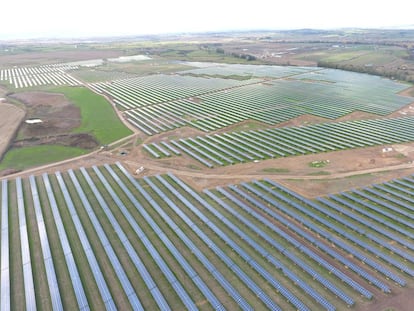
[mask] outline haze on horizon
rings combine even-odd
[[[198,3],[190,0],[160,1],[147,1],[121,0],[108,3],[96,0],[75,0],[67,1],[45,0],[15,0],[2,3],[0,35],[0,40],[47,37],[65,38],[76,37],[137,35],[184,32],[194,32],[267,29],[294,29],[307,28],[322,29],[354,27],[359,28],[381,28],[413,26],[412,10],[414,6],[411,1],[403,0],[386,1],[356,0],[340,1],[318,0],[276,1],[269,0],[246,2],[230,0],[212,0]]]

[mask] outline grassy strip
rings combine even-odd
[[[213,223],[219,228],[239,246],[243,248],[246,253],[271,274],[274,278],[276,280],[295,295],[312,310],[319,309],[315,303],[308,295],[304,294],[302,289],[298,287],[285,275],[272,264],[268,261],[248,243],[221,221],[205,208],[200,206],[199,208],[203,213]],[[247,230],[243,229],[244,225],[240,223],[238,226],[238,221],[229,213],[220,207],[215,201],[200,194],[210,205],[221,213],[225,217],[245,233],[248,234]],[[312,284],[313,281],[305,274],[300,271],[294,271],[297,269],[289,260],[285,260],[277,251],[271,255],[302,278],[308,284]],[[280,294],[274,298],[283,310],[293,307],[287,303],[283,295]],[[262,245],[263,242],[259,239],[255,233],[249,235],[251,240],[255,241],[258,245]],[[272,249],[268,248],[269,253],[272,253]],[[262,279],[261,284],[267,280]],[[191,200],[195,203],[194,199]],[[251,269],[250,265],[247,266]]]
[[[45,164],[55,162],[85,154],[87,151],[83,149],[79,148],[55,145],[43,145],[39,146],[33,146],[29,147],[12,149],[6,153],[0,165],[0,170],[10,168],[14,169],[21,170],[31,167]]]
[[[49,177],[55,196],[64,227],[70,244],[72,253],[80,276],[89,305],[91,309],[98,308],[104,308],[103,302],[100,294],[97,288],[95,280],[92,276],[92,272],[90,269],[86,256],[83,251],[82,245],[77,234],[76,229],[71,218],[70,212],[66,205],[63,195],[61,191],[55,175],[50,175]],[[77,198],[73,201],[75,205],[79,205],[80,201]]]
[[[41,203],[44,220],[46,228],[55,270],[61,296],[63,306],[65,310],[73,310],[79,307],[78,306],[77,302],[66,262],[65,255],[63,251],[56,225],[55,220],[47,194],[44,183],[42,178],[38,176],[37,180],[39,197]],[[59,206],[62,204],[61,199],[55,197],[56,202]]]
[[[13,280],[10,284],[10,304],[17,310],[23,310],[25,307],[25,303],[24,280],[23,276],[20,241],[20,231],[18,217],[17,198],[16,194],[15,181],[8,183],[9,215],[9,247],[10,261],[9,263],[10,279]]]
[[[35,289],[36,305],[37,310],[52,310],[51,298],[48,286],[46,273],[42,251],[34,206],[30,188],[30,184],[28,179],[23,179],[23,191],[25,199],[26,221],[29,243],[34,285]]]
[[[106,101],[104,97],[98,95],[86,88],[82,87],[59,87],[50,91],[64,94],[70,101],[80,109],[82,118],[82,123],[80,127],[74,130],[75,133],[90,133],[98,140],[100,144],[108,144],[131,134],[132,133],[119,119],[110,104]]]
[[[110,221],[103,210],[101,209],[95,211],[96,217],[99,218],[100,223],[106,233],[111,245],[118,256],[118,258],[122,265],[126,274],[127,274],[136,293],[144,307],[151,309],[155,304],[151,294],[147,289],[147,288],[139,273],[124,246],[120,240]],[[97,188],[114,215],[117,219],[121,227],[125,233],[129,230],[128,224],[123,222],[123,218],[118,219],[118,209],[92,169],[88,169],[88,172],[94,181]],[[83,182],[84,182],[83,176],[79,175],[79,181],[84,189],[85,190],[87,186],[86,181],[84,186]],[[95,197],[93,193],[88,195],[88,199],[92,197],[95,202]],[[95,204],[99,207],[99,202]],[[139,251],[137,255],[141,256]],[[92,200],[90,203],[93,204]]]
[[[257,273],[252,271],[251,267],[221,239],[209,228],[176,197],[172,194],[157,180],[153,179],[152,181],[173,201],[178,205],[181,209],[211,240],[237,265],[258,285],[262,288],[265,293],[274,301],[279,304],[279,298],[277,294]],[[263,306],[261,301],[254,295],[243,281],[237,277],[235,273],[225,264],[210,250],[208,245],[189,229],[187,229],[185,234],[191,233],[194,237],[192,240],[223,274],[249,303],[259,309]],[[175,189],[197,206],[199,205],[185,192],[178,186]],[[175,187],[177,185],[167,176],[162,176]],[[187,225],[181,226],[179,227],[182,228],[187,227]],[[177,221],[182,223],[182,220]]]
[[[78,214],[97,260],[108,287],[109,290],[116,305],[119,310],[131,310],[131,308],[124,291],[117,276],[113,266],[106,253],[97,235],[93,225],[88,216],[85,208],[79,208],[83,204],[78,204],[77,209]],[[112,228],[107,228],[110,226],[109,222],[106,218],[105,214],[101,207],[80,171],[76,171],[75,174],[91,206],[94,207],[94,212],[104,229],[110,242],[119,258],[120,259],[125,255],[125,251],[116,249],[115,246],[119,241],[119,240],[115,232]],[[105,201],[108,199],[103,195]],[[90,178],[94,178],[92,174]],[[68,190],[72,192],[71,188]]]
[[[181,310],[185,307],[172,288],[168,280],[147,249],[143,244],[121,211],[112,199],[110,195],[106,190],[93,170],[89,170],[89,174],[94,180],[97,187],[107,203],[111,208],[113,214],[124,231],[139,256],[151,275],[170,306],[174,310]],[[139,215],[137,222],[161,256],[166,262],[168,264],[166,259],[161,250],[166,247],[158,240],[157,242],[157,236],[153,231]],[[114,191],[120,198],[132,214],[131,206],[132,208],[133,206],[118,187],[112,184]],[[100,169],[100,170],[110,184],[112,181],[104,168]],[[185,277],[183,274],[175,275],[182,282],[181,276]],[[170,268],[175,273],[177,273],[177,269]]]
[[[130,211],[135,219],[147,234],[153,244],[169,266],[193,300],[198,305],[202,306],[202,310],[211,310],[211,307],[204,296],[191,280],[188,275],[165,245],[158,236],[152,229],[147,222],[142,220],[143,216],[136,210],[132,202],[127,197],[125,193],[114,184],[114,189],[120,197],[127,207],[131,207]],[[175,234],[162,226],[166,223],[159,219],[159,215],[152,218],[165,234],[171,239]],[[188,260],[191,255],[191,252],[186,252],[184,246],[180,246],[180,251],[185,251],[182,254],[188,261],[195,270],[199,270],[201,265],[198,261],[192,263]],[[135,198],[140,201],[147,212],[152,209],[150,205],[139,196]],[[174,245],[178,248],[181,242],[173,241]],[[107,177],[109,181],[109,175],[106,170],[101,170]],[[133,194],[138,192],[133,190]]]

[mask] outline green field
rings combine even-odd
[[[54,92],[63,94],[74,104],[81,110],[82,121],[82,125],[73,131],[76,133],[90,133],[98,140],[100,144],[108,144],[133,133],[128,128],[124,126],[117,116],[114,110],[104,98],[94,93],[88,89],[80,87],[61,87],[51,90]]]
[[[94,136],[98,142],[102,145],[108,144],[131,134],[132,132],[126,127],[122,123],[118,118],[115,112],[108,102],[102,97],[83,87],[58,87],[60,88],[48,89],[47,91],[55,93],[62,93],[75,105],[80,109],[82,120],[81,126],[73,130],[73,133],[88,133]],[[0,163],[0,170],[11,168],[20,170],[35,166],[59,161],[84,154],[89,151],[84,149],[58,145],[40,145],[42,146],[27,147],[12,149],[5,154],[4,158]]]
[[[0,170],[8,169],[8,168],[12,169],[21,170],[31,167],[59,161],[70,158],[79,156],[83,154],[87,153],[87,151],[83,149],[79,148],[63,146],[53,145],[43,145],[39,146],[36,146],[21,148],[12,149],[6,153],[0,165]]]

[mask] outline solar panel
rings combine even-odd
[[[100,193],[85,168],[81,168],[81,171],[91,189],[114,229],[132,261],[136,267],[144,281],[144,282],[154,298],[158,306],[162,309],[170,310],[169,306],[147,269],[131,244],[124,232]]]
[[[40,203],[39,197],[38,193],[35,179],[32,174],[29,178],[31,188],[32,196],[40,239],[41,247],[43,255],[44,262],[46,270],[46,275],[53,308],[55,310],[63,310],[63,306],[62,303],[55,271],[54,266],[51,255],[49,243]]]
[[[113,200],[141,241],[158,266],[165,277],[166,277],[170,284],[186,307],[190,310],[199,310],[195,304],[184,288],[159,253],[152,243],[148,238],[146,234],[135,220],[128,210],[124,205],[107,180],[96,166],[92,166],[94,171],[103,185],[110,195]],[[110,212],[109,206],[102,200],[101,206],[103,206],[107,213]],[[118,230],[122,230],[119,226]],[[114,219],[116,218],[110,217]]]
[[[142,305],[135,292],[122,266],[105,233],[87,199],[78,181],[71,170],[69,174],[83,204],[87,212],[87,214],[93,225],[99,239],[118,277],[126,295],[130,303],[134,310],[144,310]],[[56,172],[55,174],[66,203],[82,245],[84,249],[90,249],[90,245],[82,224],[79,218],[68,190],[60,172]]]
[[[0,272],[1,276],[0,281],[0,310],[5,311],[10,310],[10,280],[9,257],[9,222],[8,224],[9,217],[8,208],[9,210],[8,201],[8,182],[4,179],[2,182],[1,198],[2,196],[1,205],[1,226],[0,230],[1,238],[1,245],[0,252],[1,256],[0,267]]]
[[[244,282],[244,284],[248,287],[254,292],[256,296],[260,298],[265,305],[272,310],[281,310],[279,306],[268,297],[256,283],[242,270],[234,263],[232,259],[227,256],[203,231],[199,229],[199,228],[179,207],[174,204],[168,204],[178,216],[183,220],[218,257]],[[167,197],[160,189],[147,178],[144,178],[149,186],[164,200],[168,202]],[[170,191],[174,189],[167,183],[163,183]]]
[[[225,308],[205,283],[198,275],[197,273],[190,264],[184,257],[181,253],[175,246],[150,215],[141,205],[124,183],[108,164],[106,164],[105,167],[112,177],[117,183],[142,216],[144,218],[167,248],[176,259],[181,266],[190,278],[196,285],[205,296],[213,307],[220,309]]]
[[[60,214],[54,195],[47,173],[44,173],[42,176],[45,187],[52,211],[54,222],[57,228],[59,239],[62,247],[72,284],[75,294],[77,300],[78,306],[80,310],[89,310],[89,306],[75,261],[72,252],[66,232]]]

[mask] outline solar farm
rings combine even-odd
[[[277,70],[275,75],[271,68],[266,72],[260,69],[261,75],[268,73],[266,77],[255,77],[255,71],[247,71],[249,79],[237,80],[204,76],[194,76],[199,70],[179,72],[175,75],[157,75],[90,84],[91,88],[112,98],[114,103],[121,109],[129,122],[149,136],[184,126],[191,126],[205,132],[214,131],[247,120],[255,120],[270,125],[275,125],[303,115],[308,114],[328,119],[336,119],[356,111],[360,111],[380,115],[386,115],[412,102],[413,98],[397,95],[399,91],[406,89],[408,85],[377,77],[328,69],[308,68]],[[225,74],[238,74],[240,69],[237,65],[228,66]]]
[[[137,76],[129,72],[103,71],[99,82],[82,81],[88,70],[79,62],[0,69],[0,82],[14,92],[52,87],[57,85],[84,86],[107,99],[124,123],[134,130],[134,135],[100,147],[81,161],[1,178],[0,199],[0,267],[0,311],[19,310],[360,310],[374,310],[386,300],[411,291],[414,285],[414,171],[397,171],[398,177],[375,183],[370,181],[327,194],[307,196],[296,176],[296,187],[290,188],[290,178],[254,171],[254,177],[250,177],[252,167],[257,164],[263,169],[274,169],[273,162],[316,156],[327,158],[332,154],[374,148],[402,146],[408,148],[406,153],[394,155],[390,162],[409,165],[414,151],[414,98],[402,92],[411,85],[381,77],[316,67],[236,65],[182,62],[191,69]],[[225,176],[232,167],[244,178]],[[100,70],[93,70],[93,80],[99,80]],[[101,61],[92,66],[99,68],[105,62]],[[387,159],[384,153],[377,157]]]
[[[414,274],[414,233],[413,229],[414,177],[406,177],[364,188],[310,200],[269,179],[257,180],[197,192],[173,174],[159,175],[136,179],[119,163],[2,181],[1,200],[1,308],[5,311],[12,304],[16,309],[91,310],[153,310],[212,309],[329,310],[344,309],[389,295],[396,286],[405,287]]]
[[[83,83],[70,75],[68,71],[80,68],[74,65],[61,63],[62,64],[56,64],[31,67],[21,67],[5,69],[0,69],[0,81],[6,81],[16,89],[48,85],[52,85],[56,86],[61,85],[69,85],[73,86],[82,84]]]

